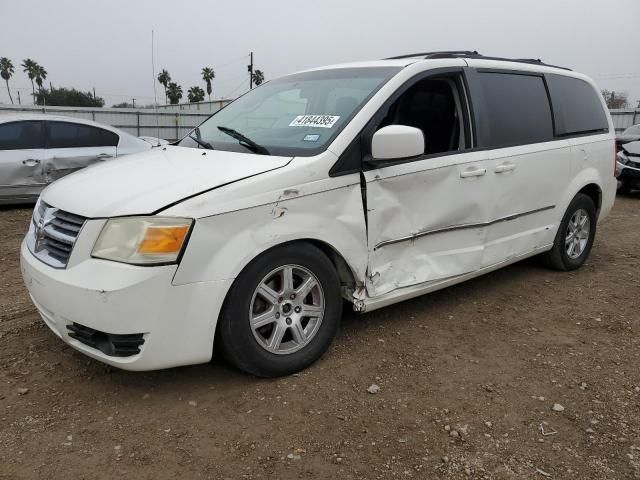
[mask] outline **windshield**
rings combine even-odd
[[[385,68],[351,68],[315,71],[291,75],[266,83],[244,95],[214,114],[177,144],[181,146],[261,154],[292,156],[306,156],[315,155],[326,149],[330,143],[360,109],[386,81],[399,71],[398,67]]]
[[[638,124],[630,127],[623,131],[623,135],[640,135],[640,124]]]

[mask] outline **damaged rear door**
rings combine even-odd
[[[47,121],[47,141],[48,157],[44,166],[45,182],[50,183],[73,172],[93,164],[108,160],[116,157],[119,136],[111,131],[88,125],[73,122],[53,121]]]
[[[43,166],[45,154],[44,145],[44,121],[14,121],[0,124],[0,201],[9,201],[13,202],[26,201],[36,197],[45,185],[45,181],[43,173]]]

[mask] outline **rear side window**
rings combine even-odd
[[[39,121],[20,121],[0,124],[0,150],[36,149],[44,148],[43,122]]]
[[[95,127],[81,124],[62,122],[49,122],[47,136],[47,148],[67,148],[90,147],[118,146],[119,137],[115,133]]]
[[[553,124],[551,110],[544,81],[541,76],[490,72],[479,72],[477,76],[484,106],[479,113],[478,125],[482,146],[490,148],[495,148],[548,141],[553,140]]]
[[[598,94],[591,85],[580,79],[558,75],[547,75],[548,82],[556,123],[556,135],[563,136],[588,133],[609,132],[609,127],[607,117]]]

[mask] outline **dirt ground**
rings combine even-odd
[[[31,214],[28,209],[0,209],[0,479],[98,478],[183,479],[301,478],[328,479],[374,478],[607,479],[640,478],[640,194],[619,198],[610,217],[601,225],[591,258],[581,270],[571,273],[550,272],[531,262],[521,263],[458,286],[362,316],[348,312],[333,347],[320,362],[300,374],[275,380],[262,380],[243,375],[222,362],[149,373],[131,373],[109,368],[68,348],[44,326],[29,301],[19,273],[18,248]],[[374,383],[381,388],[375,395],[366,390]]]

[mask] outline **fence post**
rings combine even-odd
[[[177,141],[179,138],[179,114],[177,111],[175,114],[175,119],[176,131],[175,140]]]
[[[95,110],[92,110],[92,120],[95,121]]]
[[[636,124],[636,120],[637,114],[639,110],[638,109],[634,109],[633,119],[632,121],[632,125],[635,125]]]
[[[137,116],[137,135],[135,136],[140,136],[140,111],[136,112]]]

